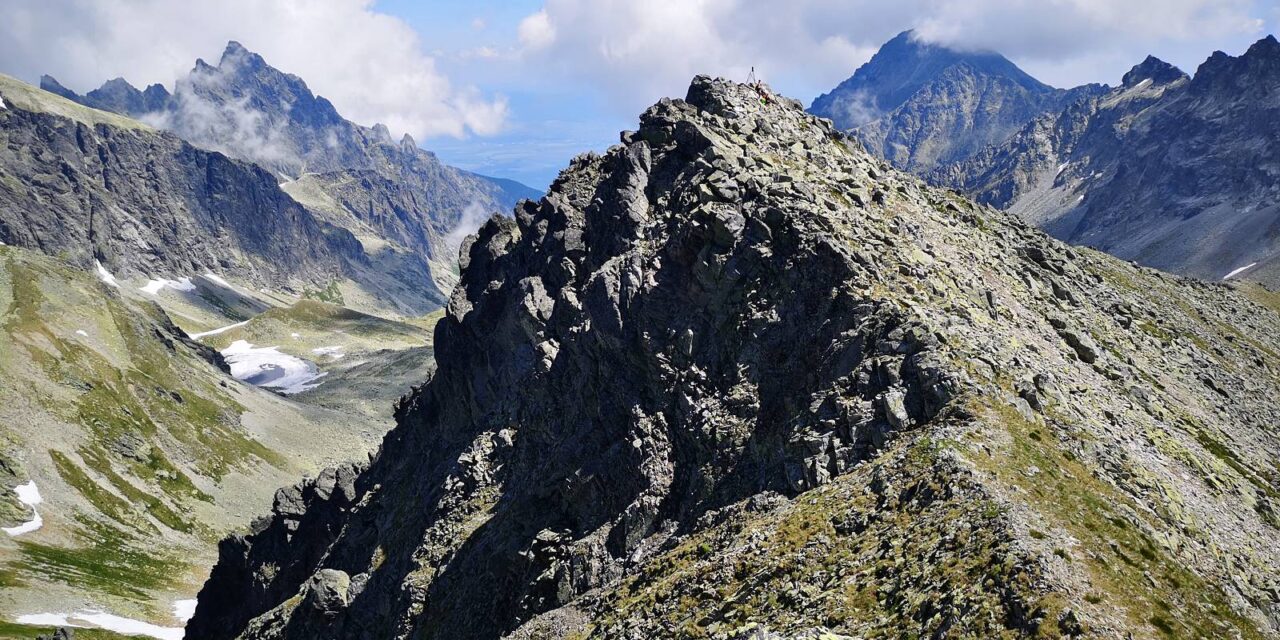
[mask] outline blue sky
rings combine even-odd
[[[278,68],[301,76],[315,92],[331,99],[343,115],[361,124],[386,123],[396,135],[407,132],[452,165],[544,188],[573,155],[613,145],[620,130],[634,127],[639,112],[662,96],[680,96],[696,72],[743,78],[752,65],[777,90],[807,102],[847,77],[895,33],[913,28],[926,39],[952,46],[999,50],[1039,79],[1060,87],[1094,81],[1115,84],[1127,69],[1152,53],[1190,72],[1216,48],[1235,55],[1280,25],[1280,0],[788,0],[518,0],[503,2],[488,0],[197,0],[178,2],[167,0],[0,0],[0,71],[34,83],[41,73],[50,73],[81,92],[119,75],[139,86],[159,82],[169,86],[188,71],[197,56],[215,62],[227,40],[238,40]]]
[[[485,77],[485,88],[507,98],[511,110],[503,130],[495,135],[466,137],[438,136],[419,141],[450,164],[482,173],[514,179],[543,190],[571,157],[588,150],[602,151],[617,141],[618,131],[633,126],[637,113],[628,116],[603,107],[604,97],[588,86],[567,82],[548,82],[542,76],[525,74],[507,61],[473,55],[481,46],[500,51],[518,46],[518,23],[541,8],[541,1],[415,2],[411,0],[380,0],[374,5],[375,9],[401,18],[419,33],[423,42],[449,76],[455,78]]]

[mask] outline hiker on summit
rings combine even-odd
[[[747,79],[746,83],[754,89],[759,96],[762,104],[765,105],[772,103],[772,98],[769,91],[761,80],[757,78],[754,70],[754,66],[752,66]]]

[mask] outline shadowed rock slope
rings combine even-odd
[[[461,283],[436,331],[437,374],[397,409],[398,425],[366,468],[342,468],[278,494],[274,511],[247,534],[227,539],[186,634],[192,638],[710,638],[926,636],[1275,637],[1279,621],[1276,404],[1278,353],[1270,347],[1280,316],[1229,288],[1184,281],[1061,244],[1007,216],[887,168],[789,100],[762,101],[746,86],[698,77],[684,100],[662,100],[608,153],[577,157],[542,200],[490,221],[466,245]]]

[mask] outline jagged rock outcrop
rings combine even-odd
[[[1276,549],[1277,353],[1267,346],[1280,315],[1225,287],[1183,281],[1060,244],[1014,219],[890,169],[787,99],[762,100],[752,87],[698,77],[684,100],[661,100],[606,154],[577,157],[540,202],[520,205],[513,219],[494,217],[465,245],[462,278],[436,331],[438,373],[405,400],[380,451],[346,489],[325,494],[312,482],[281,494],[273,514],[247,534],[227,539],[186,632],[190,638],[736,638],[904,635],[970,637],[1270,636],[1280,628],[1280,551]]]
[[[920,40],[909,30],[889,41],[849,79],[814,100],[809,111],[832,120],[839,128],[852,131],[868,150],[902,169],[922,173],[966,158],[991,145],[1001,143],[1034,118],[1104,91],[1105,87],[1090,84],[1065,91],[1043,84],[997,53],[984,51],[962,51]]]
[[[1280,139],[1276,92],[1280,90],[1280,43],[1268,36],[1237,58],[1217,51],[1191,77],[1152,56],[1132,69],[1118,88],[1032,122],[1007,141],[956,164],[939,168],[929,180],[961,189],[983,202],[1011,210],[1061,239],[1169,271],[1209,279],[1238,274],[1272,285],[1280,283],[1280,247],[1275,240],[1280,222],[1274,203],[1280,170],[1280,157],[1267,141]]]

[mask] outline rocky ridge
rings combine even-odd
[[[1274,303],[1264,295],[1179,279],[1058,243],[1012,217],[888,168],[826,122],[777,96],[763,102],[751,87],[698,77],[684,100],[661,100],[606,154],[577,157],[542,200],[490,220],[465,245],[461,280],[436,331],[437,374],[397,407],[397,425],[368,465],[339,468],[277,495],[273,514],[226,541],[186,634],[193,638],[430,638],[874,637],[905,633],[973,637],[1277,636],[1280,620],[1275,404],[1280,355],[1268,345],[1280,326]]]

